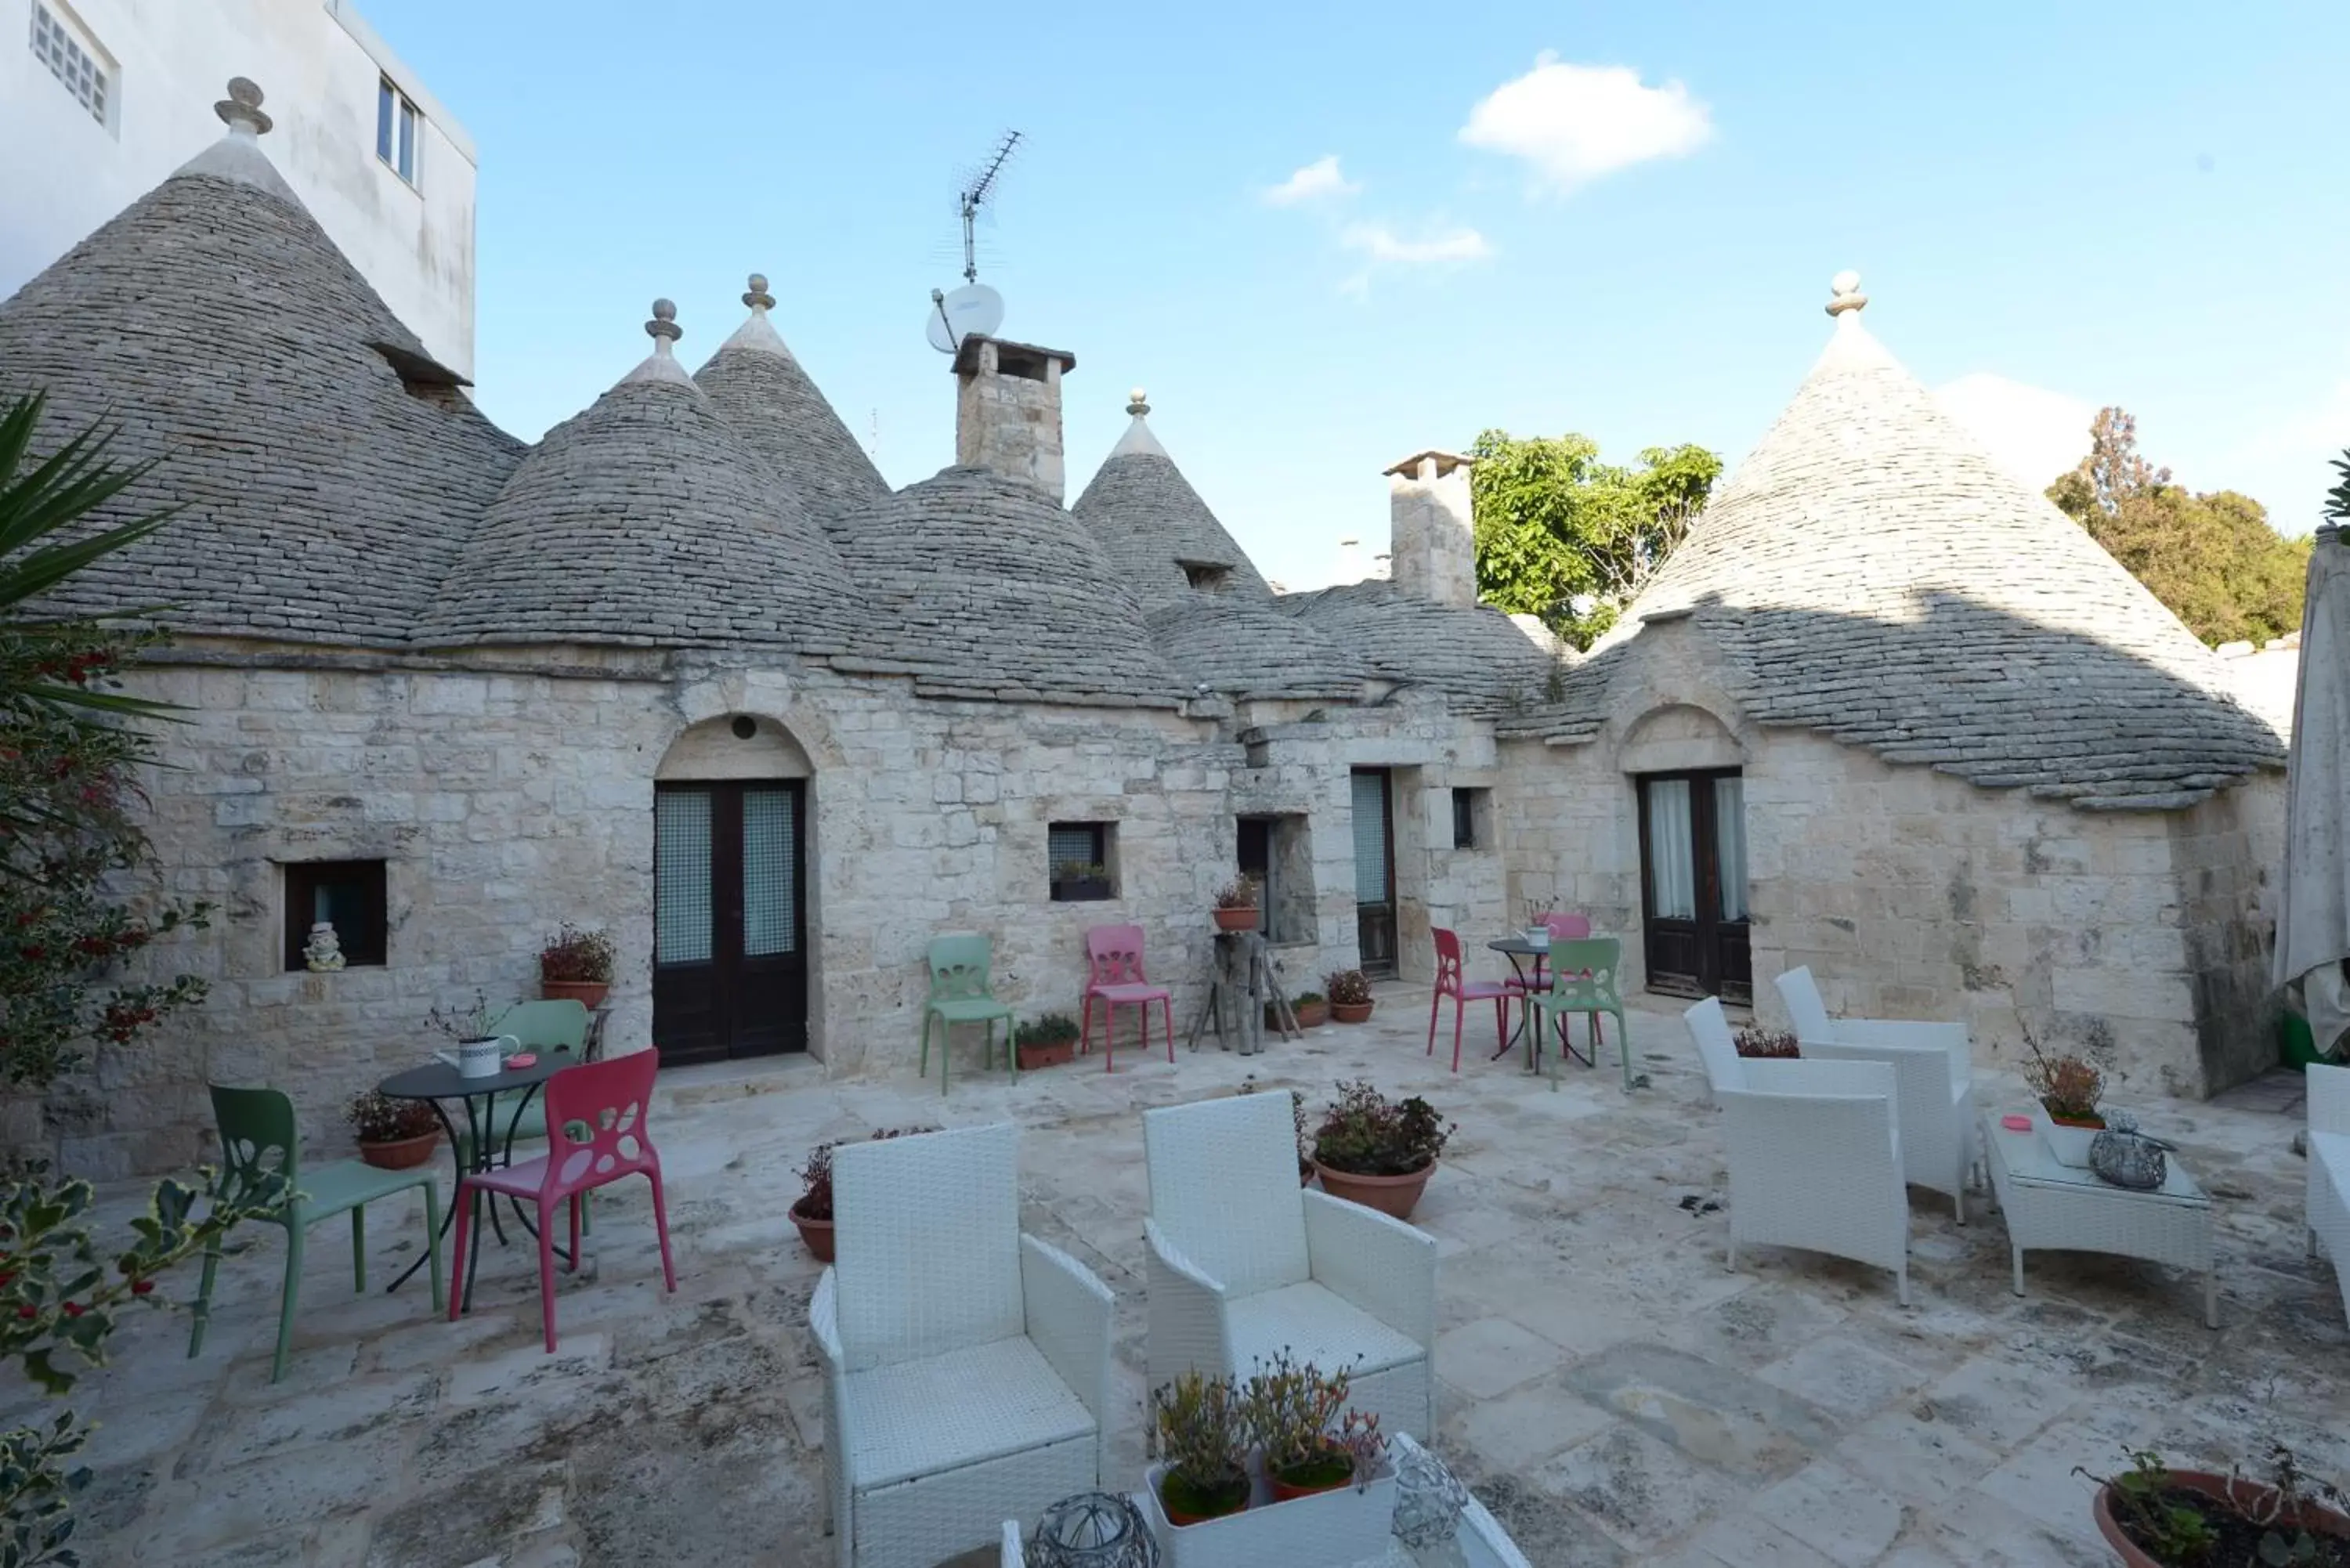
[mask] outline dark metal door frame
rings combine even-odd
[[[1721,919],[1721,868],[1716,817],[1716,780],[1743,776],[1741,768],[1726,768],[1640,774],[1635,780],[1638,821],[1645,968],[1648,991],[1675,995],[1716,996],[1736,1002],[1752,1002],[1749,921]],[[1659,782],[1687,782],[1690,790],[1691,852],[1695,911],[1692,919],[1657,917],[1649,785]]]
[[[677,963],[653,963],[654,1036],[665,1065],[805,1050],[807,1043],[806,932],[806,791],[799,779],[657,784],[657,794],[698,794],[709,799],[709,892],[712,929],[708,959]],[[792,904],[789,947],[782,952],[756,955],[746,953],[744,802],[751,794],[779,791],[790,800],[789,873]],[[656,828],[655,923],[658,933],[662,837]]]

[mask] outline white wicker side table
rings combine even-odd
[[[2011,1241],[2014,1294],[2023,1295],[2023,1253],[2027,1249],[2086,1251],[2138,1258],[2199,1272],[2204,1276],[2206,1326],[2219,1327],[2211,1203],[2175,1154],[2168,1158],[2165,1184],[2158,1189],[2140,1192],[2107,1184],[2089,1170],[2059,1164],[2036,1131],[2007,1128],[1996,1114],[1983,1117],[1986,1154],[1997,1206],[2003,1213]]]

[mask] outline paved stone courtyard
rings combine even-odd
[[[351,1295],[348,1250],[332,1226],[315,1232],[295,1357],[284,1384],[266,1381],[281,1259],[273,1231],[225,1265],[205,1355],[186,1360],[184,1314],[140,1314],[118,1339],[115,1366],[87,1381],[97,1480],[83,1507],[88,1563],[550,1568],[577,1563],[828,1565],[833,1543],[820,1534],[821,1392],[805,1312],[818,1272],[785,1217],[810,1144],[920,1121],[1021,1123],[1026,1227],[1088,1262],[1117,1293],[1125,1412],[1116,1439],[1119,1483],[1139,1477],[1144,1181],[1138,1110],[1262,1081],[1320,1095],[1344,1076],[1430,1096],[1461,1129],[1416,1218],[1441,1244],[1439,1449],[1540,1564],[2106,1564],[2074,1466],[2114,1467],[2125,1442],[2220,1462],[2275,1431],[2324,1469],[2350,1470],[2342,1401],[2350,1346],[2328,1266],[2304,1259],[2292,1085],[2268,1080],[2224,1105],[2147,1104],[2148,1129],[2173,1137],[2220,1205],[2222,1328],[2202,1327],[2197,1282],[2148,1263],[2033,1253],[2024,1301],[2010,1294],[2003,1228],[1979,1196],[1962,1231],[1940,1200],[1912,1195],[1913,1308],[1898,1308],[1887,1273],[1767,1248],[1725,1271],[1721,1141],[1686,1033],[1664,1004],[1634,1014],[1636,1062],[1649,1085],[1627,1099],[1610,1054],[1552,1091],[1471,1045],[1458,1079],[1421,1054],[1428,993],[1388,985],[1371,1026],[1327,1026],[1263,1056],[1121,1052],[1114,1076],[1095,1057],[1006,1084],[962,1044],[951,1097],[911,1082],[831,1084],[809,1064],[670,1076],[652,1128],[667,1166],[681,1290],[665,1298],[642,1183],[599,1195],[588,1267],[560,1283],[561,1354],[542,1353],[532,1255],[487,1246],[475,1311],[457,1325],[434,1319],[421,1279],[394,1295],[380,1288],[421,1246],[421,1208],[372,1215],[370,1293]],[[1978,1088],[1986,1106],[2017,1098],[2012,1079]]]

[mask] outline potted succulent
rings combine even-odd
[[[1428,1102],[1415,1096],[1398,1102],[1383,1096],[1368,1081],[1340,1082],[1338,1096],[1325,1114],[1314,1135],[1313,1158],[1325,1192],[1403,1220],[1409,1219],[1456,1126],[1445,1122]]]
[[[1312,1364],[1293,1361],[1285,1349],[1249,1378],[1242,1390],[1242,1407],[1249,1438],[1258,1449],[1274,1501],[1284,1501],[1355,1484],[1367,1485],[1386,1450],[1376,1416],[1347,1408],[1351,1375],[1346,1370],[1325,1374]]]
[[[577,999],[592,1011],[603,1005],[613,978],[617,950],[607,929],[584,930],[567,920],[543,948],[539,957],[542,996],[547,1000]]]
[[[833,1210],[833,1150],[838,1147],[837,1141],[816,1146],[795,1173],[803,1183],[803,1193],[786,1210],[812,1255],[827,1264],[835,1262],[835,1231]],[[869,1138],[875,1141],[936,1131],[938,1127],[928,1126],[875,1131]]]
[[[1367,1022],[1373,1012],[1374,1002],[1367,977],[1358,968],[1331,971],[1324,977],[1330,1014],[1339,1023],[1355,1024]]]
[[[1020,1070],[1026,1071],[1065,1064],[1072,1060],[1081,1032],[1077,1022],[1064,1014],[1051,1013],[1014,1026],[1014,1038]]]
[[[2022,1067],[2022,1076],[2033,1095],[2033,1120],[2054,1157],[2064,1166],[2085,1168],[2089,1166],[2091,1146],[2106,1123],[2098,1109],[2103,1085],[2103,1075],[2095,1065],[2075,1054],[2049,1055],[2027,1034],[2028,1058]]]
[[[355,1134],[361,1159],[369,1166],[390,1170],[411,1169],[428,1162],[442,1132],[439,1117],[428,1101],[392,1098],[371,1089],[354,1096],[347,1105],[346,1116]]]
[[[1213,915],[1218,929],[1227,931],[1243,931],[1255,929],[1259,922],[1259,885],[1253,876],[1244,873],[1220,889],[1215,896]]]
[[[2273,1443],[2266,1479],[2168,1469],[2156,1451],[2133,1451],[2130,1469],[2118,1477],[2087,1477],[2099,1483],[2092,1511],[2099,1532],[2130,1568],[2212,1568],[2238,1564],[2305,1565],[2309,1568],[2350,1568],[2350,1521],[2342,1488],[2306,1476],[2290,1448]]]
[[[1243,1405],[1236,1386],[1229,1375],[1210,1377],[1194,1369],[1156,1391],[1153,1399],[1154,1420],[1163,1465],[1154,1472],[1154,1491],[1170,1524],[1181,1529],[1246,1509],[1252,1491]]]
[[[1799,1038],[1793,1033],[1764,1028],[1759,1025],[1746,1025],[1734,1032],[1733,1043],[1737,1054],[1744,1058],[1785,1059],[1800,1058]]]
[[[1326,1023],[1329,1017],[1329,1001],[1322,992],[1308,991],[1300,993],[1293,999],[1292,1007],[1296,1023],[1302,1030],[1318,1027]]]

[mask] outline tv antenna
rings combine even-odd
[[[931,346],[941,353],[955,354],[963,339],[972,335],[992,336],[1002,324],[1005,306],[998,290],[977,282],[975,224],[997,192],[1003,171],[1024,137],[1017,130],[1005,132],[956,194],[962,230],[964,286],[949,293],[933,289],[926,335]]]

